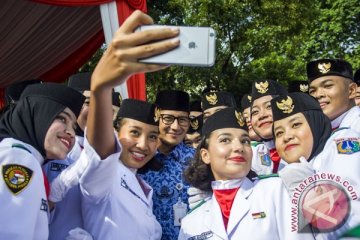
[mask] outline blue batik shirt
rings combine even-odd
[[[181,143],[176,146],[170,154],[166,155],[158,152],[156,156],[163,166],[160,171],[149,171],[141,176],[153,189],[154,192],[153,197],[153,212],[162,227],[162,240],[173,240],[178,238],[180,226],[174,226],[174,220],[173,205],[177,203],[180,196],[182,202],[187,204],[188,202],[187,190],[189,186],[185,181],[183,177],[183,170],[188,166],[189,162],[194,156],[195,149],[184,144],[185,143]],[[179,184],[183,186],[179,191]]]

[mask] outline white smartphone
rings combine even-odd
[[[176,26],[180,29],[180,33],[177,37],[180,39],[180,43],[179,47],[162,54],[139,60],[140,62],[149,63],[163,64],[178,65],[189,66],[210,67],[214,65],[215,61],[215,57],[216,35],[214,29],[210,27],[200,27],[180,26]],[[173,27],[175,26],[160,25],[142,25],[135,31],[142,31],[156,28]]]

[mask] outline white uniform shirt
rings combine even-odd
[[[54,208],[51,212],[50,222],[49,229],[49,240],[64,240],[68,235],[69,231],[77,227],[83,228],[83,223],[81,209],[81,196],[79,184],[69,190],[62,201],[56,203]],[[53,160],[46,163],[43,167],[45,173],[48,177],[49,182],[51,183],[53,179],[57,177],[61,172],[69,166],[71,161],[73,160],[67,159],[63,160]]]
[[[21,141],[10,138],[5,138],[0,143],[0,164],[1,168],[0,191],[0,215],[0,239],[22,240],[27,239],[32,240],[46,240],[48,237],[48,205],[44,183],[43,173],[41,167],[44,161],[40,153],[33,147]]]
[[[119,160],[120,150],[116,153],[101,161],[100,158],[85,139],[85,146],[84,150],[86,154],[81,154],[80,161],[86,156],[89,160],[89,164],[87,168],[80,179],[80,184],[83,195],[82,202],[85,229],[92,234],[95,239],[107,240],[118,239],[144,240],[147,239],[160,239],[162,231],[160,226],[152,212],[152,188],[143,181],[140,180],[147,194],[144,193],[138,179],[134,173],[123,165]]]
[[[242,183],[235,197],[229,218],[227,230],[225,228],[220,207],[214,195],[211,199],[189,214],[183,219],[178,240],[213,239],[236,240],[241,239],[262,240],[269,239],[273,240],[280,239],[289,240],[304,239],[314,239],[313,234],[299,234],[296,232],[291,232],[291,221],[292,223],[291,212],[290,199],[287,192],[284,187],[280,178],[267,178],[254,183],[245,178]],[[257,215],[262,213],[266,215],[264,218],[256,218],[252,215]]]
[[[273,172],[273,163],[270,157],[270,149],[276,148],[275,147],[274,142],[273,140],[261,143],[254,147],[252,147],[253,152],[252,165],[251,169],[259,175],[265,175],[272,174]],[[278,171],[280,171],[287,163],[283,160],[281,158],[279,165]]]
[[[337,183],[345,189],[351,201],[351,211],[349,217],[343,226],[335,231],[327,234],[319,234],[316,239],[337,239],[345,232],[351,228],[360,224],[360,155],[360,134],[352,129],[339,129],[333,133],[327,141],[322,152],[310,161],[320,180],[329,180]]]
[[[84,147],[84,137],[76,136],[76,140],[74,145],[72,149],[68,154],[68,159],[70,159],[70,163],[72,163],[78,159],[79,159],[82,151]]]
[[[322,152],[311,160],[314,169],[318,172],[333,173],[341,177],[341,181],[348,180],[350,184],[354,187],[357,192],[359,199],[360,197],[360,148],[359,150],[360,133],[356,132],[351,129],[340,129],[334,132],[327,141]]]
[[[349,128],[360,133],[360,107],[358,106],[354,106],[349,110],[341,115],[337,118],[332,121],[331,124],[333,129],[336,128],[342,128],[344,127]]]

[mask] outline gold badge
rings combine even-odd
[[[16,195],[21,192],[21,191],[27,187],[31,179],[33,172],[33,171],[26,167],[21,165],[15,164],[6,164],[8,165],[3,165],[2,169],[2,173],[4,181],[10,191],[15,195]]]
[[[287,113],[287,114],[292,112],[294,108],[293,101],[291,97],[289,96],[288,95],[287,99],[280,100],[282,101],[280,102],[276,102],[277,106],[280,110],[282,110],[283,113]]]
[[[159,121],[160,117],[160,109],[157,107],[155,107],[154,114],[154,121],[157,122]]]
[[[215,105],[218,101],[218,99],[216,93],[214,93],[211,95],[212,94],[206,95],[206,99],[209,103],[211,105]]]
[[[330,71],[331,67],[331,63],[329,62],[327,63],[318,63],[318,69],[320,73],[325,74]]]
[[[251,103],[251,101],[252,99],[250,95],[247,96],[247,97],[250,103]]]
[[[235,110],[235,115],[237,119],[237,121],[242,128],[245,124],[245,121],[241,113],[240,113]]]
[[[198,119],[194,118],[196,119],[192,119],[190,122],[191,127],[193,130],[197,130],[199,128],[199,124]]]
[[[267,92],[268,91],[268,87],[269,85],[268,81],[263,82],[257,83],[255,81],[255,86],[259,93],[263,94]]]
[[[300,84],[300,91],[305,93],[308,92],[309,88],[308,84]]]

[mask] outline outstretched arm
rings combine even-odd
[[[134,33],[134,31],[139,25],[152,24],[153,20],[147,15],[137,10],[127,19],[116,33],[114,38],[97,65],[92,76],[91,83],[91,88],[90,107],[87,125],[87,138],[90,144],[100,156],[103,159],[115,152],[115,138],[112,123],[112,109],[111,94],[112,88],[125,82],[129,76],[136,73],[157,71],[166,67],[162,65],[146,64],[138,62],[139,59],[148,57],[162,53],[179,46],[179,39],[168,39],[175,37],[179,34],[179,30],[170,28],[166,29],[157,29]],[[169,40],[158,42],[153,41],[167,39]]]

